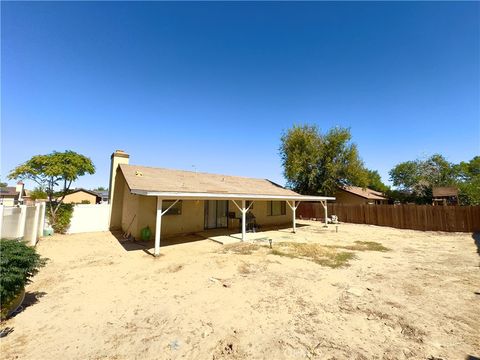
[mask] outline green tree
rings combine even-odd
[[[100,186],[94,189],[92,190],[95,191],[107,191],[108,189],[102,186]]]
[[[397,165],[390,172],[390,176],[394,186],[395,186],[408,197],[420,203],[430,203],[432,200],[432,188],[438,186],[455,186],[459,188],[459,197],[461,205],[476,205],[480,204],[480,156],[477,156],[467,162],[462,162],[458,164],[449,163],[442,155],[436,154],[424,160],[418,160],[404,162]]]
[[[454,170],[458,177],[459,197],[462,205],[480,205],[480,156],[477,156],[468,162],[462,162],[454,166]]]
[[[47,199],[48,197],[47,193],[41,188],[39,187],[35,187],[30,193],[30,199],[35,200],[43,199]]]
[[[440,154],[435,154],[424,160],[418,159],[417,160],[404,162],[397,165],[389,172],[390,178],[394,185],[402,191],[415,195],[419,202],[430,202],[432,197],[432,188],[435,186],[444,186],[455,185],[457,181],[456,174],[453,164],[449,162]]]
[[[325,194],[330,195],[334,194],[338,186],[351,185],[366,187],[368,182],[367,175],[355,144],[351,142],[351,135],[349,129],[336,127],[323,134],[319,131],[318,127],[309,125],[294,126],[282,135],[280,151],[284,173],[289,187],[302,194],[314,195]]]
[[[383,183],[379,174],[378,171],[365,169],[367,178],[367,187],[373,190],[379,191],[380,192],[385,193],[389,191],[389,187]]]
[[[49,154],[33,156],[31,159],[13,169],[8,176],[10,179],[31,180],[38,184],[40,188],[46,192],[48,199],[49,218],[52,226],[54,226],[56,221],[56,215],[63,202],[65,195],[69,192],[71,184],[81,176],[95,173],[95,168],[91,160],[87,157],[73,151],[57,152],[55,151]]]

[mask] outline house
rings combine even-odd
[[[109,196],[111,207],[110,226],[111,230],[120,230],[138,239],[142,229],[148,226],[155,235],[155,256],[159,255],[161,237],[199,232],[209,229],[241,229],[242,239],[246,241],[247,221],[258,227],[291,223],[294,233],[296,229],[295,212],[300,201],[317,201],[322,203],[325,209],[327,200],[334,200],[334,197],[303,196],[265,179],[260,179],[140,166],[129,164],[129,155],[118,149],[111,157]]]
[[[458,205],[458,187],[433,187],[432,192],[433,198],[432,205]]]
[[[8,186],[0,188],[0,204],[7,206],[12,206],[23,203],[23,201],[27,195],[23,182],[19,181],[15,186]]]
[[[99,204],[102,199],[100,195],[93,191],[81,188],[77,188],[67,194],[64,198],[63,203],[86,204]]]
[[[101,199],[100,203],[105,204],[107,204],[109,201],[109,197],[108,199],[109,193],[109,191],[107,190],[95,190],[95,194],[96,192],[101,198]]]
[[[339,187],[335,195],[336,203],[345,204],[388,204],[388,199],[382,195],[384,194],[382,193],[368,188],[364,188],[355,186],[346,186],[342,187]]]

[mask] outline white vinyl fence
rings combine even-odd
[[[46,204],[43,202],[29,206],[25,205],[13,206],[8,206],[0,205],[0,238],[11,239],[22,239],[29,242],[32,246],[37,243],[39,237],[43,236],[43,232],[45,220],[45,210]]]
[[[70,234],[75,233],[109,231],[110,209],[110,204],[76,204],[74,208],[70,225],[68,232]]]

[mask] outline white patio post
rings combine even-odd
[[[4,206],[5,205],[0,205],[0,238],[2,238],[3,222]]]
[[[242,241],[245,241],[246,239],[246,211],[247,213],[246,206],[246,201],[244,200],[242,200],[242,210],[241,208],[242,216]]]
[[[293,233],[296,233],[296,212],[295,201],[292,201],[293,206],[292,207],[293,226]]]
[[[163,214],[162,213],[162,199],[158,197],[157,198],[157,203],[156,220],[155,237],[155,241],[154,256],[159,256],[160,254],[160,248],[161,228],[161,219]]]
[[[18,222],[17,233],[17,237],[19,238],[23,238],[25,233],[26,214],[26,210],[27,206],[25,205],[19,205],[20,211]]]
[[[325,200],[321,202],[322,205],[324,209],[324,220],[325,224],[324,227],[328,227],[328,222],[327,205],[327,200]]]
[[[286,201],[287,205],[288,204],[292,211],[293,223],[293,233],[296,233],[296,210],[300,203],[299,201],[298,203],[298,205],[294,199],[291,204],[290,201]]]

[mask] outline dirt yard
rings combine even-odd
[[[363,225],[341,224],[337,234],[334,225],[325,230],[319,223],[304,222],[295,235],[287,229],[265,232],[273,241],[273,250],[260,246],[243,247],[222,245],[194,236],[169,241],[170,245],[162,247],[161,258],[152,258],[147,247],[131,243],[120,243],[111,233],[94,233],[46,238],[39,242],[38,251],[50,260],[27,288],[27,297],[23,311],[2,323],[1,359],[368,359],[465,359],[469,356],[480,357],[480,284],[479,253],[472,234],[421,232]],[[323,244],[290,247],[295,251],[287,253],[286,243]],[[374,246],[364,246],[366,240]]]

